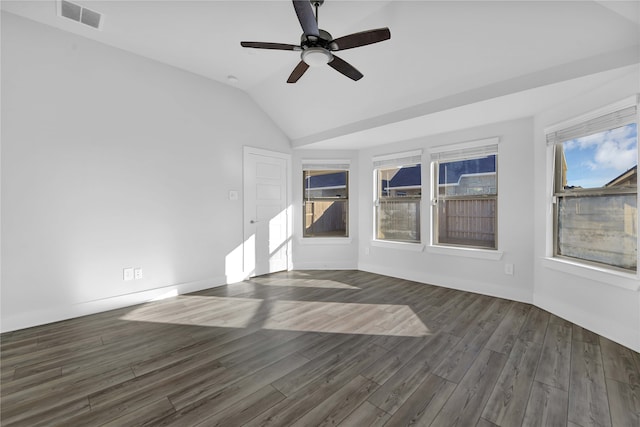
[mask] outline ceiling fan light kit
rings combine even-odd
[[[355,81],[359,80],[363,75],[355,67],[333,54],[333,52],[367,45],[390,39],[390,32],[388,28],[381,28],[352,34],[335,39],[328,32],[318,28],[318,7],[323,4],[325,0],[292,0],[294,8],[300,24],[303,30],[300,45],[265,42],[242,41],[241,46],[249,48],[282,50],[301,51],[301,60],[288,78],[287,83],[295,83],[306,71],[310,67],[317,67],[327,64],[337,71]],[[312,4],[316,10],[314,15]]]
[[[320,47],[311,47],[302,51],[301,55],[301,59],[308,65],[312,67],[318,67],[327,64],[333,60],[333,56],[332,53],[325,49]]]

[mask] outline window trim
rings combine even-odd
[[[301,159],[302,189],[301,205],[302,211],[301,219],[302,223],[302,232],[299,241],[304,244],[344,244],[351,243],[352,239],[350,230],[351,230],[351,187],[350,183],[351,167],[351,160],[347,159]],[[305,172],[310,170],[319,171],[326,170],[347,171],[347,180],[346,185],[347,191],[346,206],[347,210],[346,227],[346,236],[307,236],[304,229],[305,221],[305,191],[304,180]],[[335,199],[339,201],[345,199]]]
[[[374,246],[409,250],[414,251],[424,251],[424,228],[422,225],[423,219],[424,187],[423,180],[424,170],[422,169],[423,161],[423,149],[419,149],[409,151],[373,156],[372,158],[373,172],[372,170],[373,180],[372,211],[373,216],[371,244]],[[421,165],[421,195],[418,204],[420,211],[420,215],[419,226],[420,230],[419,241],[413,242],[384,239],[377,238],[378,232],[378,222],[377,209],[379,201],[379,193],[378,170],[386,168],[409,166],[416,166]]]
[[[474,247],[445,245],[429,245],[427,248],[427,252],[436,254],[469,258],[489,260],[498,261],[502,259],[504,252],[497,249],[490,249]]]
[[[374,170],[384,167],[402,166],[412,164],[423,163],[422,158],[423,150],[421,149],[409,151],[396,153],[383,155],[373,156],[372,160]]]
[[[550,257],[546,256],[541,258],[542,266],[548,269],[584,278],[589,280],[624,289],[634,291],[640,290],[640,278],[638,274],[628,273],[582,262],[572,258],[562,257]]]
[[[640,280],[640,266],[638,262],[635,272],[611,265],[557,254],[557,221],[558,217],[557,212],[558,203],[556,194],[557,192],[556,147],[564,143],[553,139],[550,135],[603,116],[635,106],[636,110],[635,120],[636,128],[640,130],[640,94],[636,94],[622,100],[563,121],[554,124],[544,128],[543,133],[547,147],[547,210],[545,255],[542,259],[542,265],[547,268],[609,284],[626,289],[639,290],[640,286],[632,283]],[[598,195],[603,192],[598,189],[581,189],[565,191],[564,197],[581,197]],[[629,194],[628,189],[605,192],[605,194]],[[637,235],[637,248],[640,248],[640,233]],[[636,198],[640,203],[640,193],[636,189]],[[640,261],[640,253],[636,252],[637,260]],[[610,279],[615,279],[619,283],[612,283]],[[596,130],[594,133],[603,132],[607,130],[600,131]],[[640,147],[640,136],[637,143]],[[637,154],[640,158],[640,148]],[[638,219],[640,224],[640,215]]]
[[[499,245],[499,160],[499,137],[491,137],[482,139],[463,142],[454,144],[434,146],[430,150],[431,177],[432,181],[430,197],[431,203],[431,213],[430,228],[431,232],[430,242],[427,250],[430,252],[475,258],[500,260],[503,254]],[[472,199],[494,199],[496,203],[495,226],[495,247],[491,248],[468,245],[442,243],[436,242],[437,236],[438,218],[437,211],[439,171],[436,165],[443,161],[448,162],[477,158],[484,155],[496,155],[496,195],[479,195]],[[470,196],[463,195],[461,196],[448,196],[447,200],[462,200]]]
[[[306,237],[302,237],[298,239],[298,242],[303,245],[329,245],[336,244],[340,245],[352,243],[352,238],[347,236],[348,237],[329,236],[325,237],[319,236],[308,236]]]
[[[636,94],[619,101],[575,117],[551,125],[543,129],[545,137],[548,135],[562,130],[606,115],[615,111],[622,110],[631,106],[640,104],[640,94]],[[554,145],[547,141],[547,145]]]
[[[396,250],[402,250],[416,252],[423,252],[425,247],[424,243],[412,242],[408,242],[389,240],[374,239],[370,241],[371,246],[384,248]]]

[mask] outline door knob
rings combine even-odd
[[[260,221],[254,220],[250,220],[250,223],[253,224],[258,222]]]

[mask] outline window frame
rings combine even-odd
[[[373,215],[372,242],[374,245],[383,247],[393,245],[399,247],[403,247],[410,250],[414,248],[421,250],[424,248],[422,219],[423,213],[423,195],[424,191],[423,178],[423,171],[422,167],[424,163],[422,157],[423,151],[421,149],[411,151],[375,156],[373,158]],[[416,201],[419,215],[417,222],[418,232],[418,241],[413,241],[383,238],[378,238],[379,224],[378,206],[380,206],[381,192],[379,176],[379,171],[392,168],[413,167],[420,165],[421,172],[420,177],[420,194],[419,198],[412,197],[411,199]]]
[[[431,247],[466,251],[467,253],[485,251],[489,253],[496,253],[498,258],[502,257],[499,247],[499,137],[485,139],[434,147],[430,150],[431,156],[431,174],[432,178],[431,199]],[[495,200],[494,233],[494,247],[466,244],[439,242],[439,206],[443,200]],[[439,191],[439,163],[478,159],[490,155],[495,155],[495,194],[466,195],[440,196]]]
[[[636,122],[636,133],[640,128],[640,112],[638,106],[640,102],[640,96],[636,95],[624,100],[554,125],[544,129],[548,152],[550,156],[550,173],[546,173],[550,179],[549,190],[550,194],[548,211],[550,216],[548,223],[547,240],[547,260],[561,263],[560,267],[564,265],[580,268],[586,268],[590,270],[629,277],[639,278],[640,270],[638,263],[640,257],[637,250],[640,246],[640,232],[636,237],[636,270],[629,269],[606,263],[565,255],[559,253],[559,231],[560,199],[610,196],[636,194],[636,206],[640,206],[638,188],[624,187],[606,189],[600,188],[572,188],[566,189],[562,187],[562,172],[561,157],[557,153],[564,143],[573,139],[594,135],[621,127]],[[636,107],[636,113],[634,119],[629,122],[616,124],[602,128],[588,129],[582,134],[561,138],[557,137],[565,130],[582,126],[587,128],[590,121],[625,110],[631,107]],[[636,162],[636,168],[640,159],[640,138],[637,137],[638,152]],[[636,230],[640,225],[640,215],[636,215]],[[557,266],[546,263],[551,268]]]
[[[301,210],[302,240],[307,242],[312,239],[328,240],[339,240],[350,241],[350,190],[350,160],[315,160],[302,160],[302,193]],[[308,201],[306,194],[306,181],[307,173],[311,171],[316,171],[321,172],[323,171],[336,173],[345,171],[346,175],[345,187],[346,191],[346,198],[324,197],[314,197],[309,199],[326,201],[330,200],[343,201],[346,210],[345,225],[345,235],[311,235],[307,234],[305,226],[306,222],[306,205]]]

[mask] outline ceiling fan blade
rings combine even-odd
[[[384,28],[369,30],[356,33],[341,37],[333,40],[332,44],[335,43],[338,47],[331,50],[335,51],[348,49],[371,44],[387,40],[391,37],[389,28]]]
[[[287,81],[287,83],[296,83],[309,67],[304,61],[300,61],[300,62],[295,68],[289,77]]]
[[[297,16],[302,28],[305,35],[319,37],[319,31],[317,22],[313,10],[310,0],[292,0]]]
[[[301,50],[301,47],[296,45],[278,43],[262,42],[242,41],[241,44],[242,47],[253,48],[265,49],[284,50],[289,50],[293,51],[297,50]]]
[[[339,72],[355,81],[356,81],[362,78],[363,74],[359,72],[356,68],[351,65],[337,56],[333,55],[333,60],[327,64]]]

